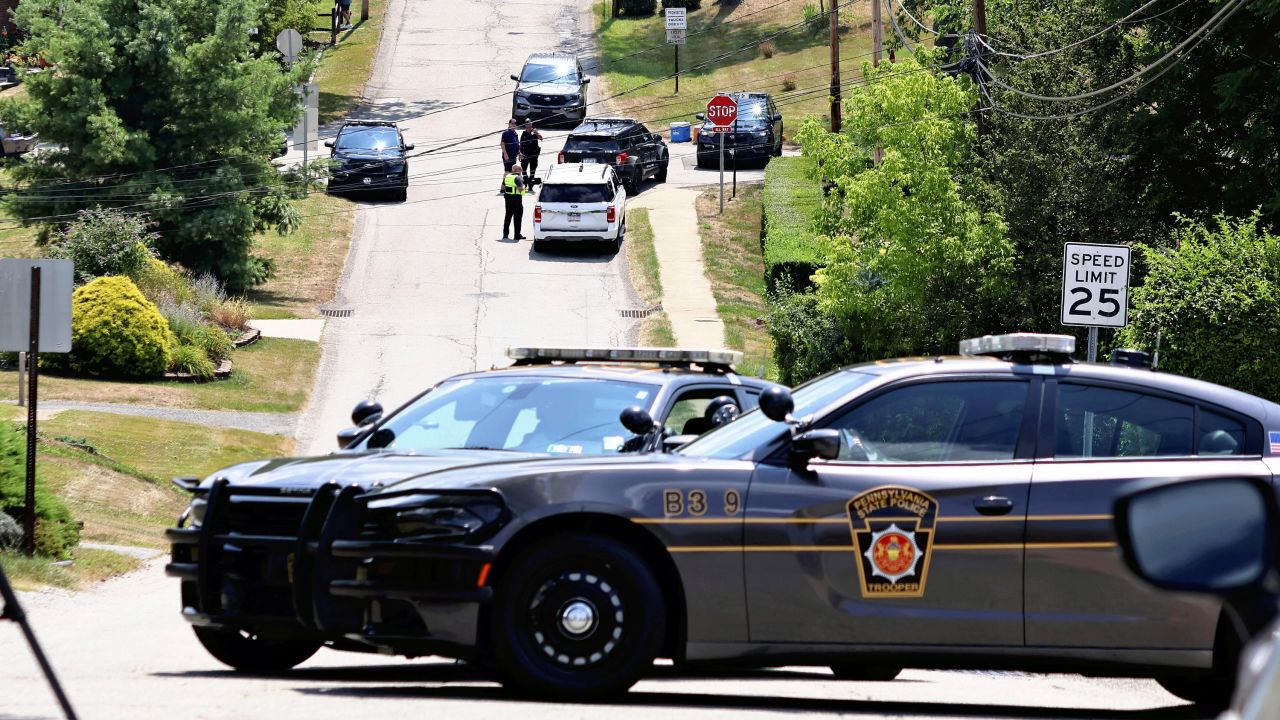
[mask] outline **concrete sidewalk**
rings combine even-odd
[[[719,316],[704,265],[695,204],[700,191],[666,186],[651,186],[627,202],[631,208],[648,208],[663,291],[662,306],[670,320],[677,346],[717,349],[725,346],[724,326]]]

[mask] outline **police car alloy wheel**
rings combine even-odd
[[[636,552],[610,538],[577,532],[542,541],[512,559],[496,582],[491,633],[493,651],[500,669],[513,684],[528,693],[565,700],[598,699],[626,691],[650,667],[659,650],[665,624],[663,599],[654,575]]]
[[[292,668],[308,659],[317,652],[322,644],[305,640],[271,639],[251,632],[199,627],[193,627],[199,641],[214,658],[235,669],[246,672],[281,672]]]

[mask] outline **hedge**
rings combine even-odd
[[[775,291],[779,284],[800,291],[812,286],[810,277],[822,264],[821,250],[812,230],[812,220],[822,205],[823,195],[820,186],[806,175],[811,159],[800,157],[782,157],[773,159],[766,168],[763,194],[764,216],[763,252],[769,289]]]

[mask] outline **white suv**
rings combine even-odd
[[[533,217],[533,241],[535,250],[541,249],[549,240],[592,241],[609,243],[613,251],[619,250],[624,237],[626,192],[611,166],[603,164],[576,163],[552,166],[542,183]]]

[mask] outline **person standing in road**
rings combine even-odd
[[[504,198],[505,210],[503,225],[503,240],[508,239],[512,237],[509,232],[511,225],[514,221],[515,239],[519,240],[526,239],[521,233],[523,210],[523,197],[526,187],[518,165],[514,163],[505,171],[501,192]]]
[[[503,131],[500,141],[500,145],[502,153],[504,172],[509,170],[519,161],[520,149],[520,139],[516,130],[517,124],[517,120],[513,118],[508,121],[507,129]]]
[[[543,138],[540,132],[535,129],[533,121],[529,118],[525,123],[524,129],[520,136],[520,152],[523,157],[523,167],[525,187],[531,190],[538,165],[538,160],[540,153],[540,142]]]

